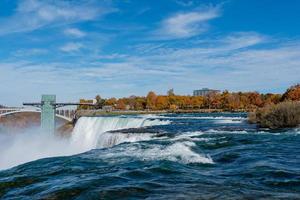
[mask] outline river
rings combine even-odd
[[[254,125],[247,124],[245,113],[230,114],[226,113],[216,113],[214,114],[171,114],[101,117],[83,117],[79,119],[70,138],[61,138],[44,134],[36,130],[29,130],[23,134],[7,135],[0,134],[0,198],[7,199],[134,199],[282,199],[300,199],[300,129],[291,129],[272,131],[264,129],[259,129]]]

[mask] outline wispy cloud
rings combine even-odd
[[[6,37],[1,37],[2,51],[0,65],[0,90],[2,94],[0,103],[22,103],[19,101],[35,101],[43,93],[54,93],[68,100],[76,100],[84,94],[92,98],[98,92],[102,97],[137,95],[145,95],[147,91],[154,90],[164,94],[168,88],[174,87],[177,92],[183,94],[191,94],[192,90],[203,87],[234,90],[254,90],[263,91],[272,88],[277,92],[281,91],[290,85],[299,81],[300,65],[300,45],[299,38],[290,41],[254,32],[232,32],[232,30],[210,34],[203,34],[209,31],[211,21],[221,16],[221,10],[219,6],[210,6],[198,8],[200,1],[179,1],[187,4],[173,6],[182,10],[176,12],[168,10],[153,17],[154,21],[148,22],[148,15],[152,15],[152,8],[138,17],[127,16],[128,12],[122,12],[105,22],[100,17],[115,10],[110,5],[103,3],[111,0],[99,1],[95,0],[83,1],[24,0],[19,2],[18,6],[9,17],[0,17],[0,35],[14,33],[22,33],[52,27],[56,29],[26,34],[10,35]],[[149,35],[148,26],[153,31]],[[174,14],[166,16],[170,11]],[[132,24],[135,18],[140,18]],[[17,93],[19,98],[14,98]],[[144,26],[140,27],[141,22]]]
[[[53,1],[47,0],[43,1],[33,0],[23,0],[25,1],[20,1],[15,12],[9,17],[0,19],[0,35],[12,33],[25,32],[36,30],[48,26],[52,26],[64,24],[69,24],[82,21],[92,20],[96,18],[111,12],[116,11],[112,8],[104,5],[104,3],[100,4],[95,1]]]
[[[3,94],[4,102],[10,102],[8,98],[17,93],[20,99],[31,101],[42,93],[48,92],[60,95],[69,100],[75,100],[85,94],[92,97],[99,92],[103,97],[114,96],[127,96],[131,94],[145,95],[148,90],[154,90],[162,94],[170,87],[174,87],[178,93],[189,94],[195,89],[207,86],[220,89],[239,90],[252,90],[265,91],[272,88],[278,92],[299,81],[300,65],[300,42],[296,40],[292,42],[277,42],[263,46],[270,41],[262,39],[266,37],[255,33],[235,33],[227,36],[216,38],[202,43],[198,43],[188,47],[176,48],[161,46],[155,46],[155,50],[147,51],[140,55],[135,52],[130,55],[119,55],[113,54],[101,55],[110,58],[121,57],[121,59],[90,59],[84,60],[80,59],[69,62],[52,62],[45,64],[30,62],[20,62],[0,63],[0,89]],[[252,42],[246,42],[250,37]],[[140,51],[139,47],[136,51]]]
[[[83,49],[83,44],[75,42],[71,42],[69,43],[68,43],[61,47],[60,50],[66,52],[70,52],[79,51],[82,47]]]
[[[48,53],[48,50],[44,49],[36,48],[32,48],[30,49],[20,49],[12,53],[14,54],[11,55],[18,57],[28,57],[32,56],[43,55]]]
[[[83,37],[87,34],[86,33],[76,28],[68,28],[64,30],[64,33],[65,35],[79,38]]]
[[[218,7],[205,7],[207,8],[203,8],[195,10],[191,12],[186,12],[178,13],[166,19],[161,23],[161,27],[155,33],[156,37],[160,38],[161,39],[178,39],[187,38],[198,35],[208,30],[208,25],[207,23],[208,21],[218,17],[220,15],[220,11]]]
[[[230,35],[225,37],[226,38],[221,39],[221,43],[222,42],[228,45],[229,47],[234,48],[244,48],[259,44],[267,42],[269,39],[268,37],[254,32],[237,32],[239,33],[234,33]]]
[[[175,0],[176,3],[181,6],[186,7],[193,6],[194,4],[195,3],[191,0],[185,1],[187,0]]]

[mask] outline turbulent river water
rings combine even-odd
[[[105,117],[84,117],[79,119],[70,138],[61,138],[43,134],[36,130],[30,130],[21,134],[10,135],[0,134],[0,199],[152,199],[300,199],[300,129],[292,129],[272,131],[258,129],[253,125],[248,124],[246,120],[246,114],[237,114],[219,113],[217,114],[172,114]]]

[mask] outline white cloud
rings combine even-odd
[[[228,36],[221,40],[230,47],[233,48],[244,48],[259,44],[263,43],[268,41],[268,37],[264,36],[254,32],[238,32],[240,33],[235,33]]]
[[[33,0],[24,0],[19,3],[15,12],[11,17],[5,18],[0,19],[0,35],[12,33],[25,32],[33,31],[47,26],[53,26],[58,25],[69,24],[82,21],[92,20],[96,18],[106,14],[114,11],[115,10],[107,6],[101,5],[95,1],[53,1],[47,0],[43,1]]]
[[[209,45],[203,46],[198,44],[194,46],[190,47],[176,49],[170,48],[165,48],[157,49],[149,55],[143,57],[145,63],[157,63],[157,67],[164,68],[172,66],[173,70],[177,68],[181,70],[181,76],[171,77],[165,77],[165,79],[172,80],[174,88],[184,88],[183,91],[192,85],[195,87],[213,87],[221,89],[238,90],[278,91],[286,88],[293,84],[299,82],[300,64],[300,43],[296,41],[293,43],[273,43],[265,45],[268,41],[265,37],[255,33],[238,33],[225,37],[210,41]],[[258,48],[254,45],[260,45]]]
[[[68,28],[64,30],[64,34],[68,36],[71,36],[79,38],[83,37],[87,34],[86,33],[76,28]]]
[[[163,39],[171,39],[188,38],[194,36],[195,36],[204,32],[208,29],[207,23],[208,21],[218,17],[220,15],[219,10],[217,7],[208,7],[208,8],[196,10],[196,11],[182,13],[178,13],[168,18],[163,21],[159,30],[155,32],[155,34],[158,38]]]
[[[175,0],[176,3],[181,6],[185,7],[189,7],[194,5],[194,2],[190,0],[190,1]]]
[[[68,62],[60,62],[43,64],[32,62],[31,63],[14,61],[7,63],[0,62],[0,89],[3,95],[0,104],[14,103],[21,101],[33,101],[40,98],[41,93],[54,93],[67,100],[73,100],[84,97],[92,97],[99,92],[103,97],[138,95],[144,95],[150,90],[165,94],[168,88],[175,88],[176,92],[183,94],[191,94],[192,90],[203,87],[210,87],[220,89],[227,89],[235,91],[253,91],[282,92],[291,85],[299,82],[300,67],[300,41],[293,41],[286,43],[270,40],[266,40],[267,37],[254,33],[235,33],[227,36],[219,37],[206,41],[179,48],[173,48],[166,45],[158,46],[154,43],[154,50],[144,52],[140,55],[141,48],[133,49],[130,55],[116,54],[107,55],[103,54],[97,58],[85,55]],[[66,51],[75,49],[73,42]],[[19,98],[13,98],[17,93]],[[102,58],[113,58],[108,60]]]
[[[79,51],[82,47],[83,49],[83,45],[81,43],[71,42],[69,43],[68,43],[61,47],[60,50],[66,52],[70,52]]]
[[[46,49],[35,48],[32,48],[28,49],[20,49],[14,52],[13,55],[17,57],[28,57],[32,56],[43,55],[48,53],[48,50]]]

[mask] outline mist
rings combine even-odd
[[[23,132],[12,134],[0,134],[0,170],[6,169],[17,165],[43,158],[59,156],[71,155],[76,153],[76,148],[72,148],[68,139],[59,137],[54,135],[45,134],[41,133],[39,128],[31,128],[33,129],[28,129]]]

